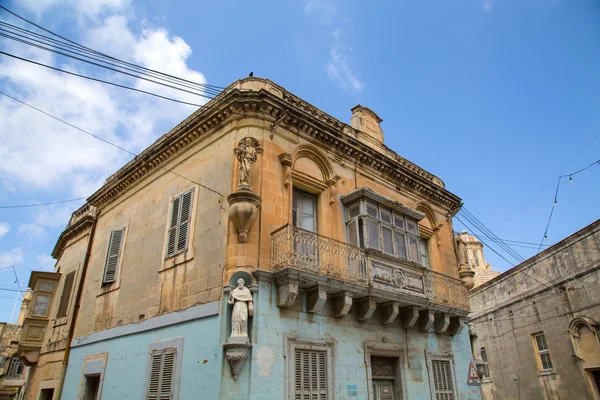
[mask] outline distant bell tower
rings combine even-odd
[[[473,278],[474,284],[473,288],[477,287],[501,274],[497,271],[493,271],[490,264],[485,261],[483,250],[483,245],[474,235],[469,235],[467,231],[464,231],[457,233],[457,241],[464,245],[458,247],[458,251],[462,251],[463,255],[459,255],[459,259],[464,260],[475,274]]]

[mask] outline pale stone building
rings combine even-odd
[[[483,243],[473,235],[469,235],[467,231],[463,231],[456,234],[457,249],[459,261],[459,263],[463,260],[474,273],[473,280],[474,283],[473,288],[477,287],[501,274],[500,272],[492,270],[491,266],[485,259],[483,248]]]
[[[18,355],[18,346],[21,338],[23,321],[31,298],[31,292],[25,292],[23,296],[17,323],[15,324],[4,322],[0,322],[0,400],[19,400],[23,398],[25,388],[28,378],[29,367],[26,367]]]
[[[353,108],[350,126],[336,119],[266,79],[248,78],[234,83],[110,177],[72,217],[54,248],[55,273],[33,272],[30,282],[34,295],[19,348],[20,355],[32,368],[26,399],[85,399],[114,398],[178,399],[196,398],[215,399],[480,399],[479,387],[466,385],[471,356],[468,329],[463,329],[469,312],[466,280],[474,274],[466,267],[458,269],[451,218],[461,207],[461,199],[447,190],[442,180],[385,147],[381,120],[373,111],[359,105]]]
[[[600,219],[545,250],[493,279],[470,291],[470,300],[475,350],[484,361],[482,391],[485,399],[600,399],[600,344],[599,340],[600,306]]]

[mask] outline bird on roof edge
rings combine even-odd
[[[250,72],[248,76],[251,77],[253,77],[253,72]]]

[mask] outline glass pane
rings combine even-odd
[[[420,238],[419,240],[420,244],[420,248],[421,264],[426,267],[429,268],[429,263],[428,248],[428,244],[426,239]]]
[[[404,258],[406,259],[407,257],[405,235],[397,232],[395,232],[395,236],[396,244],[398,252],[398,257]]]
[[[487,363],[488,362],[487,357],[486,351],[484,347],[482,347],[480,353],[481,353],[481,357],[483,361]]]
[[[313,232],[315,231],[314,226],[314,219],[312,216],[308,215],[301,215],[300,223],[300,227],[306,230]]]
[[[314,215],[314,200],[312,196],[309,196],[303,195],[301,196],[300,197],[300,209],[303,214],[307,214]]]
[[[357,220],[353,220],[347,225],[348,233],[348,243],[352,245],[357,246],[359,245],[358,238],[358,231],[357,227],[358,223]]]
[[[407,229],[409,233],[415,233],[415,235],[418,231],[417,230],[417,226],[415,222],[410,220],[407,220]]]
[[[391,224],[392,222],[392,218],[391,213],[387,211],[381,210],[381,219],[384,223]]]
[[[405,230],[405,224],[404,217],[399,215],[394,214],[394,222],[396,227],[401,229],[404,230]]]
[[[378,213],[377,206],[367,203],[367,214],[375,218],[379,218]]]
[[[383,248],[384,252],[390,254],[394,255],[393,248],[392,233],[391,229],[387,228],[383,227],[385,228],[382,228],[383,240]]]
[[[39,284],[38,291],[51,292],[53,292],[54,284],[52,283],[45,283],[43,282]]]
[[[540,354],[543,369],[552,369],[552,364],[550,358],[549,353],[542,353],[544,354]]]
[[[50,296],[42,295],[37,295],[35,304],[33,310],[33,314],[36,315],[41,316],[45,316],[47,313],[49,304]]]
[[[379,228],[378,230],[379,225],[376,221],[368,220],[367,223],[369,246],[369,247],[375,249],[380,249],[379,238]]]
[[[408,240],[409,246],[409,258],[411,261],[418,262],[418,242],[417,238],[413,236],[409,236]]]
[[[359,215],[360,213],[360,209],[359,204],[355,204],[355,205],[350,206],[348,210],[348,218],[350,219],[355,217]]]
[[[546,346],[545,336],[542,334],[538,335],[536,335],[536,339],[538,348],[538,351],[547,350],[547,344]]]

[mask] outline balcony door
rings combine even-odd
[[[293,226],[303,229],[294,235],[295,259],[305,268],[319,270],[317,226],[317,204],[315,195],[293,188]]]

